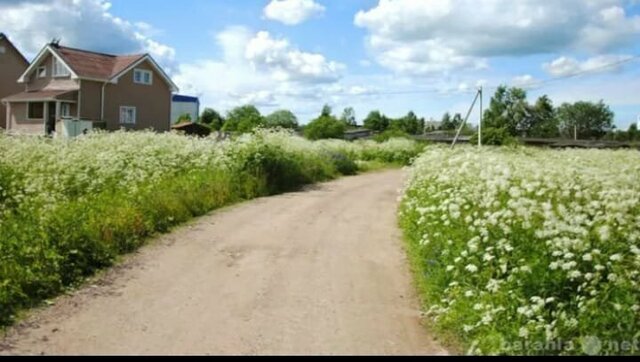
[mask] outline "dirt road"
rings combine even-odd
[[[72,295],[59,298],[54,305],[37,312],[12,330],[0,346],[0,354],[321,354],[446,354],[420,324],[420,314],[396,222],[397,199],[403,176],[402,171],[384,171],[340,180],[316,186],[306,191],[257,200],[214,213],[157,240]]]

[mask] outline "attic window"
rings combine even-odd
[[[6,52],[6,48],[4,46],[0,46],[0,54],[5,54]]]
[[[52,69],[53,67],[53,72],[52,72],[54,77],[65,77],[70,75],[69,71],[64,64],[54,57],[53,60],[53,64]]]
[[[151,71],[139,69],[135,69],[134,72],[134,83],[148,85],[152,85],[153,79],[153,74]]]
[[[47,72],[46,67],[38,67],[36,71],[37,77],[38,78],[45,78],[47,76]]]

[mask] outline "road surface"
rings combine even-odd
[[[26,320],[10,330],[0,345],[0,354],[67,354],[128,355],[134,354],[315,355],[426,355],[446,353],[421,324],[419,308],[396,220],[398,190],[402,187],[403,171],[395,170],[347,178],[311,187],[305,191],[256,200],[215,212],[154,241],[72,294],[56,299],[54,305],[32,313]]]

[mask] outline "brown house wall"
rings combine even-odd
[[[0,46],[5,48],[5,53],[0,55],[0,99],[7,97],[20,92],[24,90],[24,85],[17,83],[18,79],[27,68],[29,66],[24,59],[5,37],[0,39]],[[6,116],[6,107],[0,102],[0,128],[6,128],[7,123]]]
[[[101,115],[102,89],[103,83],[91,81],[83,80],[81,81],[80,100],[80,108],[81,106],[80,118],[84,120],[98,121],[101,120]]]
[[[134,84],[133,77],[134,71],[133,69],[120,78],[117,84],[110,84],[106,86],[105,101],[105,119],[107,122],[107,129],[112,130],[116,130],[121,128],[119,117],[120,117],[120,106],[127,106],[136,107],[136,125],[132,128],[137,130],[150,129],[157,131],[170,131],[171,92],[170,87],[148,62],[144,62],[135,68],[140,69],[149,70],[153,72],[153,81],[152,85]]]

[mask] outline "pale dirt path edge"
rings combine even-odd
[[[73,294],[58,298],[53,306],[37,311],[11,330],[0,344],[0,354],[109,355],[155,354],[274,355],[439,355],[447,353],[421,325],[418,299],[413,285],[396,218],[398,192],[405,176],[400,169],[352,177],[314,186],[306,191],[259,199],[211,214],[154,241]]]

